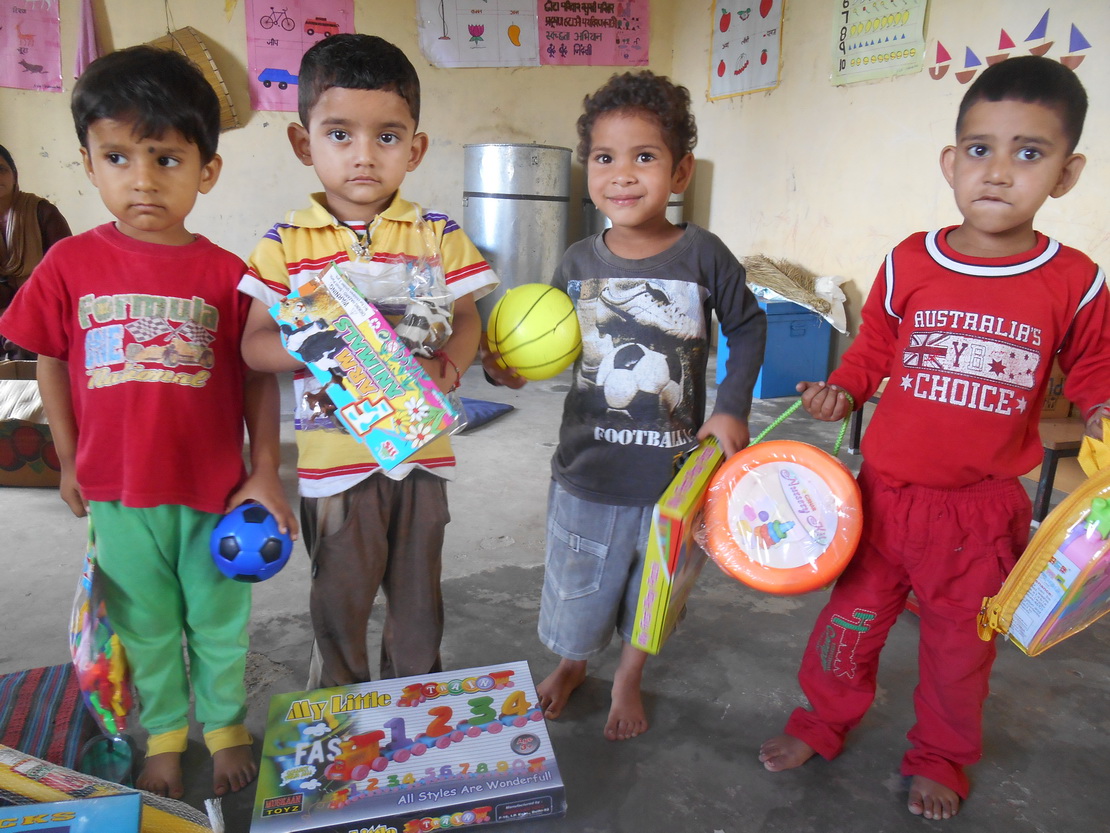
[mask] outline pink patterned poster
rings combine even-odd
[[[22,89],[62,92],[59,0],[8,0],[0,9],[0,86]]]
[[[316,42],[337,33],[354,33],[353,0],[280,0],[281,6],[271,5],[272,0],[247,0],[245,5],[248,63],[248,79],[252,109],[293,112],[297,111],[297,76],[302,55]]]
[[[648,63],[649,29],[649,0],[626,0],[614,2],[601,2],[597,0],[537,0],[539,8],[539,42],[541,63],[547,65],[615,65],[642,66]]]

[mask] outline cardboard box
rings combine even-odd
[[[45,415],[36,380],[36,363],[32,361],[0,361],[0,486],[31,487],[58,487],[60,480],[60,466]]]
[[[1046,394],[1041,411],[1041,418],[1058,418],[1067,417],[1071,409],[1071,403],[1063,396],[1063,388],[1065,377],[1058,361],[1054,359],[1048,382]]]
[[[565,815],[564,787],[526,661],[280,695],[271,698],[250,833],[351,833],[411,833]]]
[[[335,407],[333,416],[355,438],[366,445],[383,469],[389,471],[455,424],[459,417],[377,308],[368,302],[334,264],[269,309],[280,327],[286,349],[307,366]]]
[[[52,833],[138,833],[140,826],[141,798],[139,792],[132,792],[73,800],[0,807],[0,829],[17,833],[25,831],[40,831]]]
[[[694,541],[693,536],[706,496],[710,480],[723,462],[723,454],[714,438],[709,438],[693,450],[654,508],[632,638],[633,646],[656,655],[677,624],[687,599],[706,560],[706,552]]]

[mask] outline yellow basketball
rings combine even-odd
[[[535,381],[551,378],[572,364],[581,351],[581,336],[576,312],[569,296],[557,288],[541,283],[529,283],[512,288],[497,302],[490,314],[487,326],[487,336],[490,348],[500,354],[502,366],[511,368],[524,378]]]

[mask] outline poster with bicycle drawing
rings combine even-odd
[[[62,92],[59,0],[11,0],[0,8],[0,86],[29,90]]]
[[[485,0],[480,4],[457,0],[418,0],[419,39],[423,54],[434,67],[503,67],[540,65],[537,33],[537,0]]]
[[[786,0],[717,0],[714,5],[710,57],[709,98],[713,100],[771,89],[778,87],[781,59],[783,7]]]
[[[247,0],[245,7],[248,62],[248,82],[252,110],[297,111],[297,76],[302,56],[314,43],[337,33],[354,33],[353,0],[279,0],[280,5],[272,5],[273,0]]]

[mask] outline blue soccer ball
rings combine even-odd
[[[285,566],[291,554],[293,542],[290,536],[280,531],[276,520],[266,508],[258,504],[248,503],[237,506],[222,518],[212,532],[210,544],[214,563],[223,574],[235,580],[252,583],[262,581],[273,576]]]

